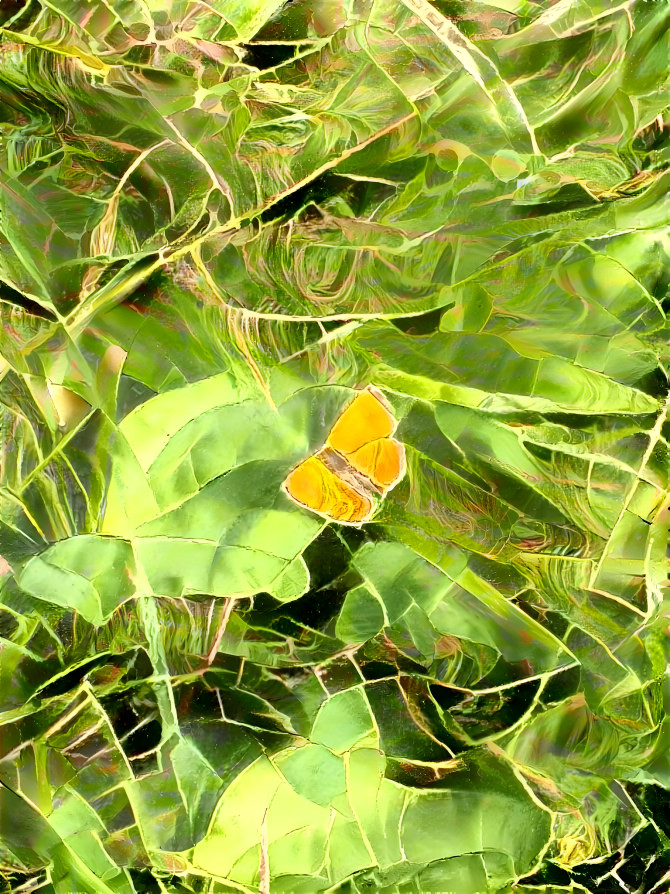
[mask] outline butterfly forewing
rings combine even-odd
[[[359,393],[350,405],[346,408],[333,427],[326,442],[330,447],[346,456],[371,442],[391,435],[395,429],[397,422],[378,396],[369,389]]]

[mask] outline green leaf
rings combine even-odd
[[[538,809],[509,770],[482,754],[454,773],[447,787],[430,793],[407,789],[383,778],[384,758],[377,750],[358,746],[339,759],[321,747],[307,745],[270,759],[263,757],[244,771],[223,795],[206,838],[194,850],[195,867],[237,884],[258,885],[261,861],[265,859],[282,890],[300,890],[311,876],[311,890],[323,890],[374,864],[386,872],[417,864],[478,852],[486,854],[491,883],[501,885],[531,866],[549,833],[550,815]],[[258,831],[267,836],[267,853],[263,858]],[[479,791],[470,787],[475,777],[489,784]],[[328,775],[328,789],[317,783],[318,774]],[[495,815],[501,820],[493,825],[483,822],[485,816]],[[494,869],[491,852],[503,858]],[[468,822],[462,822],[466,798]],[[327,836],[331,844],[324,854]]]
[[[76,611],[92,624],[103,624],[121,603],[133,596],[136,592],[134,555],[131,544],[127,541],[114,538],[84,535],[56,544],[28,562],[17,578],[20,587],[35,597]]]

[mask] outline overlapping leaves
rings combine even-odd
[[[663,697],[668,478],[667,293],[667,9],[663,4],[374,2],[74,3],[56,0],[0,10],[0,298],[3,304],[2,604],[0,854],[10,887],[29,881],[53,891],[138,892],[152,881],[168,891],[529,891],[548,888],[664,890],[670,830],[659,821],[669,782]],[[356,387],[381,386],[394,406],[409,472],[361,531],[326,523],[291,503],[279,487],[291,465],[319,447]]]

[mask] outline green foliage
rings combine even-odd
[[[5,889],[51,894],[402,892],[664,891],[670,883],[667,540],[670,526],[668,354],[669,7],[665,2],[388,0],[165,0],[10,0],[0,5],[0,417],[0,859]],[[280,487],[291,467],[320,448],[354,392],[370,383],[383,390],[396,416],[409,467],[371,522],[357,529],[326,521],[293,503]]]

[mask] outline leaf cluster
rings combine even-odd
[[[669,495],[668,286],[669,6],[644,1],[454,0],[166,0],[9,0],[0,9],[0,727],[0,860],[7,889],[56,894],[394,892],[664,891],[670,877],[667,651]],[[399,422],[409,468],[371,523],[357,529],[325,522],[289,501],[280,486],[293,465],[319,448],[356,390],[370,383],[384,391]]]

